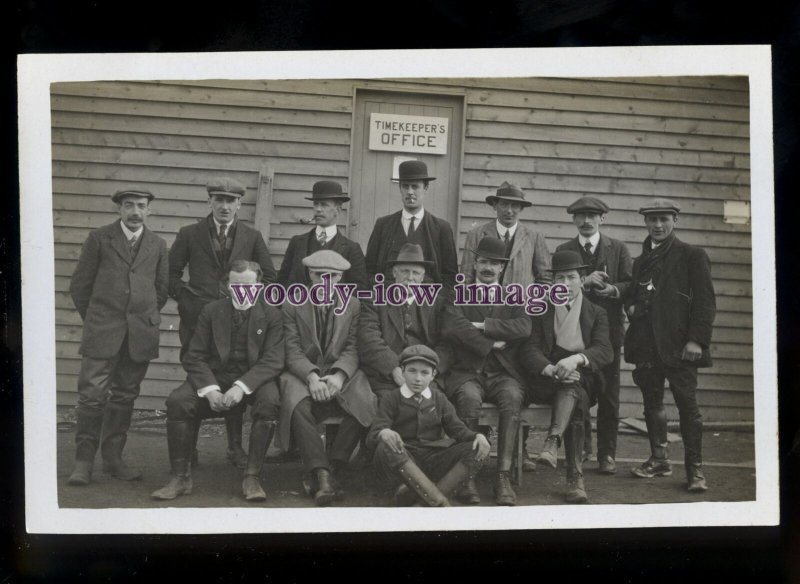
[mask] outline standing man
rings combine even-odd
[[[84,486],[90,483],[94,459],[99,443],[105,471],[122,480],[137,480],[142,472],[126,465],[122,458],[134,403],[151,359],[158,357],[160,312],[167,298],[168,261],[165,241],[144,226],[154,195],[142,188],[117,191],[112,197],[121,219],[91,232],[84,244],[70,286],[70,294],[84,324],[80,351],[82,358],[78,382],[78,392],[75,467],[67,483],[74,486]]]
[[[594,397],[597,401],[597,454],[599,473],[604,474],[613,474],[617,471],[615,461],[619,415],[620,358],[624,333],[622,299],[630,285],[632,261],[626,245],[622,242],[600,233],[599,229],[609,209],[604,202],[594,197],[584,196],[566,208],[579,232],[577,237],[558,246],[557,251],[570,250],[580,254],[584,263],[588,266],[583,288],[586,298],[605,309],[609,320],[610,338],[614,354],[613,361],[602,370],[604,382]],[[584,449],[585,453],[591,452],[591,418],[587,414],[585,433],[586,441]]]
[[[685,465],[688,492],[702,492],[708,488],[702,469],[702,417],[696,401],[697,368],[711,366],[710,345],[716,308],[709,258],[703,249],[684,243],[676,237],[674,231],[680,209],[678,204],[668,199],[658,198],[639,209],[649,234],[643,244],[642,255],[634,261],[632,283],[624,300],[630,321],[624,344],[626,361],[636,365],[633,375],[634,382],[642,390],[645,418],[651,450],[651,458],[631,471],[636,477],[647,478],[672,475],[667,448],[667,420],[663,402],[665,379],[669,382],[680,417],[680,428],[685,450]]]
[[[397,257],[402,247],[409,243],[420,246],[425,260],[431,263],[427,269],[427,276],[430,281],[442,283],[447,294],[453,289],[457,267],[457,254],[451,226],[448,222],[424,210],[424,201],[430,182],[436,178],[429,176],[426,164],[419,160],[403,161],[399,166],[399,187],[402,199],[403,209],[397,212],[378,219],[368,242],[366,256],[366,267],[370,282],[374,282],[375,273],[382,273],[389,281],[391,274],[391,264]]]
[[[342,256],[351,265],[341,278],[341,283],[355,283],[358,289],[367,289],[367,281],[365,259],[359,244],[347,238],[337,227],[337,219],[343,211],[342,204],[350,200],[343,192],[342,187],[338,182],[325,180],[314,183],[311,198],[305,198],[313,203],[315,228],[305,234],[292,237],[288,245],[278,276],[278,282],[286,287],[297,282],[310,286],[310,281],[306,267],[303,263],[304,258],[319,250],[330,250]]]
[[[525,377],[517,365],[517,354],[520,343],[530,337],[531,321],[523,306],[506,305],[499,299],[497,305],[478,304],[454,306],[455,312],[463,316],[471,325],[466,332],[453,333],[450,327],[445,328],[445,336],[453,347],[454,361],[445,385],[446,395],[456,406],[456,412],[470,430],[479,431],[478,418],[482,402],[487,401],[496,405],[499,412],[497,455],[497,470],[494,489],[496,505],[516,505],[516,496],[511,485],[510,477],[516,440],[520,422],[520,411],[524,404]],[[496,286],[507,262],[506,249],[502,240],[490,236],[482,239],[476,250],[466,250],[475,255],[474,267],[479,283]],[[480,504],[480,499],[474,480],[470,479],[461,491],[462,497],[467,504]]]
[[[218,177],[210,180],[206,186],[211,213],[205,218],[194,224],[181,228],[169,253],[170,270],[169,281],[169,294],[177,301],[180,320],[181,359],[186,355],[201,309],[208,303],[228,296],[227,279],[231,264],[237,260],[255,261],[260,265],[264,283],[274,282],[276,278],[269,251],[261,233],[238,220],[237,213],[241,206],[241,199],[247,190],[239,181],[228,177]],[[242,411],[239,409],[225,418],[228,438],[228,459],[239,468],[244,468],[247,462],[247,454],[242,447]],[[182,280],[184,269],[188,266],[188,282]]]

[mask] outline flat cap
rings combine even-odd
[[[344,272],[350,269],[351,265],[345,258],[335,251],[329,250],[319,250],[302,259],[302,263],[310,269],[319,270],[324,270],[334,272]]]
[[[572,203],[567,209],[567,213],[573,215],[579,213],[593,213],[604,214],[609,211],[609,207],[604,202],[597,198],[589,196],[585,196]]]
[[[119,203],[122,198],[126,196],[143,197],[147,197],[148,201],[152,201],[156,197],[149,191],[144,189],[136,188],[130,189],[122,189],[117,191],[113,194],[111,198],[114,203]]]
[[[680,205],[670,199],[664,198],[653,198],[651,202],[643,206],[639,209],[639,213],[645,215],[653,213],[673,213],[678,214],[680,211]]]
[[[240,197],[244,196],[247,188],[237,180],[230,177],[214,177],[208,181],[206,187],[209,197],[216,195],[220,195]]]
[[[399,357],[400,366],[412,361],[421,361],[426,362],[435,367],[438,367],[439,363],[439,358],[436,352],[432,349],[425,345],[419,344],[406,347],[401,353]]]

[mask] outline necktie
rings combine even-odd
[[[324,247],[327,240],[327,234],[325,230],[322,230],[319,234],[317,240],[318,238],[319,244],[323,247]]]
[[[591,256],[592,254],[592,245],[590,241],[587,241],[584,246],[585,252],[586,250],[587,255]]]
[[[416,217],[412,215],[410,219],[410,220],[407,237],[408,235],[409,239],[413,234],[415,231],[415,221]]]
[[[569,312],[571,310],[571,306],[569,303],[565,305],[566,311]]]
[[[420,392],[418,393],[413,395],[413,398],[417,404],[418,405],[420,405],[424,399]]]
[[[131,253],[135,253],[137,241],[137,239],[135,235],[129,239],[129,244]]]
[[[224,249],[226,245],[227,233],[226,235],[228,224],[221,224],[219,229],[218,240],[220,246]]]
[[[507,247],[510,241],[510,230],[507,229],[505,232],[504,237],[504,241],[506,245]]]

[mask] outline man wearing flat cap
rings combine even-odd
[[[287,286],[296,283],[310,285],[307,268],[303,263],[304,258],[320,250],[331,250],[342,256],[351,266],[342,274],[341,283],[353,283],[360,289],[367,289],[367,279],[364,255],[359,244],[349,239],[337,228],[337,220],[343,212],[342,205],[351,199],[344,194],[340,183],[324,179],[315,183],[312,188],[312,197],[305,199],[312,202],[316,227],[307,233],[292,237],[289,243],[277,277],[280,284]]]
[[[689,492],[702,492],[708,489],[702,466],[702,417],[696,400],[697,368],[711,366],[710,346],[716,309],[715,294],[708,257],[704,249],[682,242],[674,234],[681,206],[671,200],[657,197],[640,209],[649,235],[643,243],[642,254],[633,263],[632,282],[624,299],[630,323],[624,342],[626,361],[636,365],[632,378],[642,392],[651,453],[651,458],[632,471],[635,476],[645,478],[672,475],[667,448],[667,418],[663,403],[664,383],[668,381],[679,413],[681,434],[684,445],[687,488]]]
[[[74,486],[84,486],[90,482],[96,451],[100,446],[104,471],[121,480],[134,480],[141,477],[140,470],[127,466],[122,457],[134,404],[151,359],[158,357],[160,312],[167,300],[168,262],[166,242],[144,226],[154,195],[147,190],[134,188],[118,191],[111,197],[121,218],[111,224],[92,231],[84,244],[70,284],[70,295],[84,323],[80,351],[82,357],[78,383],[78,391],[75,468],[67,482]]]
[[[310,302],[297,306],[287,303],[282,308],[286,351],[286,368],[280,378],[281,397],[280,444],[287,449],[291,439],[299,450],[304,468],[304,486],[318,505],[327,505],[341,495],[334,476],[345,467],[353,451],[375,416],[376,399],[363,372],[359,368],[356,336],[361,308],[358,299],[352,297],[343,314],[337,316],[333,311],[342,309],[341,300],[335,297],[332,304],[317,306]],[[312,285],[321,283],[324,274],[330,274],[332,284],[336,284],[351,267],[350,263],[334,250],[319,250],[301,260],[306,268]],[[329,456],[318,432],[318,423],[329,416],[342,416]]]
[[[396,259],[402,247],[409,243],[417,245],[422,249],[424,259],[430,263],[426,271],[427,281],[442,283],[447,294],[453,289],[457,267],[457,255],[452,228],[448,222],[435,216],[423,207],[429,184],[435,177],[429,176],[426,164],[417,160],[403,161],[399,166],[399,187],[402,199],[403,209],[397,212],[378,219],[368,242],[366,254],[366,266],[370,283],[374,281],[375,273],[382,273],[387,281],[391,281],[391,262]]]
[[[509,480],[520,419],[520,411],[524,404],[525,377],[518,365],[517,355],[520,344],[530,336],[531,321],[523,306],[506,305],[500,298],[497,305],[479,304],[454,306],[454,311],[471,324],[468,329],[454,334],[450,327],[445,329],[445,337],[453,347],[454,360],[445,384],[445,393],[455,405],[459,416],[472,431],[479,431],[478,419],[482,402],[495,403],[499,412],[497,455],[497,468],[494,491],[496,505],[516,505],[516,496]],[[499,286],[499,279],[508,260],[503,240],[490,236],[482,239],[476,249],[464,250],[474,256],[474,269],[479,283],[488,287]],[[467,504],[480,504],[480,498],[474,482],[470,479],[460,493]]]
[[[170,270],[169,285],[169,295],[177,301],[180,320],[181,359],[186,354],[201,310],[206,304],[229,295],[227,277],[233,262],[237,260],[255,261],[260,265],[264,284],[274,282],[276,277],[269,251],[261,233],[238,219],[237,214],[246,191],[245,186],[235,179],[228,177],[215,177],[208,181],[206,187],[211,213],[204,219],[180,229],[169,253]],[[228,441],[228,460],[242,469],[246,464],[247,454],[242,447],[242,413],[238,412],[226,418]],[[188,265],[188,282],[182,279]]]
[[[526,200],[523,190],[518,186],[504,181],[494,195],[487,196],[485,202],[493,208],[496,215],[495,219],[472,229],[466,236],[465,249],[476,249],[480,241],[486,237],[494,237],[503,241],[509,261],[500,281],[503,284],[517,283],[525,288],[532,283],[551,283],[551,276],[548,270],[550,266],[550,255],[544,236],[523,225],[519,219],[523,210],[533,204]],[[462,259],[460,271],[465,275],[465,284],[477,281],[474,263],[470,253],[464,253]]]
[[[558,246],[556,251],[569,250],[580,254],[583,261],[587,266],[583,287],[586,298],[606,310],[609,322],[610,334],[614,355],[612,362],[603,369],[603,385],[598,386],[594,396],[590,396],[592,402],[597,400],[597,451],[598,469],[601,474],[614,474],[616,470],[615,460],[619,418],[620,356],[624,332],[622,298],[630,285],[632,261],[626,244],[599,232],[609,208],[601,199],[585,195],[566,208],[578,231],[578,236]],[[586,440],[585,453],[591,452],[591,420],[587,415],[585,436]]]

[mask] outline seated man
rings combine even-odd
[[[567,478],[567,503],[582,503],[587,501],[582,471],[582,454],[584,439],[584,418],[588,415],[589,395],[596,383],[602,383],[601,369],[611,362],[613,353],[609,337],[608,319],[604,310],[585,299],[581,289],[584,265],[579,254],[573,251],[558,251],[552,257],[554,284],[562,284],[568,287],[568,303],[564,305],[551,305],[546,313],[532,320],[532,333],[520,349],[520,358],[532,384],[531,400],[535,403],[550,403],[552,408],[551,425],[539,461],[556,468],[557,450],[564,436]]]
[[[509,478],[520,420],[520,412],[524,399],[524,377],[517,364],[517,351],[521,342],[530,337],[531,321],[524,307],[501,304],[502,298],[498,296],[497,305],[479,304],[454,306],[455,313],[463,316],[471,325],[467,331],[452,334],[453,327],[445,327],[445,337],[453,346],[454,362],[445,383],[445,393],[455,405],[459,416],[471,430],[477,431],[479,411],[483,400],[497,405],[499,412],[497,447],[497,470],[494,491],[496,505],[516,505],[516,497]],[[475,250],[465,250],[475,255],[474,270],[479,283],[499,286],[500,277],[508,261],[505,244],[499,239],[489,236],[482,239]],[[473,480],[467,482],[460,495],[468,504],[479,504],[481,500]]]
[[[467,428],[457,416],[454,408],[442,392],[429,386],[435,375],[439,360],[436,352],[423,345],[413,345],[403,350],[399,358],[404,384],[386,395],[378,407],[378,412],[367,437],[367,443],[375,452],[374,464],[379,478],[393,486],[400,482],[404,483],[395,492],[395,503],[400,506],[421,501],[430,506],[450,506],[448,496],[459,488],[463,481],[473,478],[491,449],[484,436]]]
[[[230,297],[213,301],[202,308],[195,331],[183,360],[188,380],[171,393],[167,400],[167,434],[169,454],[173,475],[166,486],[152,493],[152,498],[168,500],[191,493],[192,486],[190,458],[194,445],[194,427],[201,419],[222,416],[249,403],[252,409],[252,422],[247,463],[243,483],[243,494],[247,501],[263,501],[267,496],[258,481],[265,453],[273,436],[279,413],[279,393],[276,381],[284,365],[284,351],[282,317],[279,310],[261,301],[239,301],[235,292]],[[261,281],[261,268],[256,262],[237,260],[230,265],[229,286],[255,284]]]
[[[359,361],[356,346],[356,332],[361,307],[356,297],[350,300],[344,313],[339,317],[333,313],[341,301],[337,298],[332,305],[316,306],[309,302],[297,307],[289,303],[282,307],[286,348],[286,369],[280,376],[281,400],[280,444],[288,448],[291,437],[299,449],[306,474],[304,485],[318,505],[326,505],[341,495],[334,474],[346,465],[354,449],[374,418],[376,401],[365,375],[358,369]],[[350,267],[350,263],[338,253],[330,250],[320,250],[302,259],[312,284],[322,283],[322,275],[328,272],[334,285]],[[317,428],[318,422],[330,416],[342,416],[343,420],[337,431],[329,459]]]

